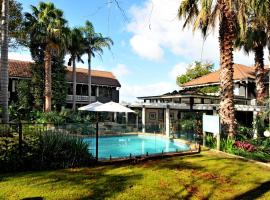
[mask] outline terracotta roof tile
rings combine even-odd
[[[216,71],[198,78],[190,81],[182,85],[184,87],[188,87],[201,85],[212,84],[219,84],[219,78],[220,70],[218,70]],[[255,79],[255,74],[254,67],[249,67],[244,65],[238,64],[234,64],[234,69],[233,80],[242,80],[251,79]],[[265,70],[268,71],[268,69]]]
[[[31,66],[32,62],[26,61],[13,60],[9,60],[9,75],[10,77],[31,78]],[[117,87],[121,87],[120,83],[112,73],[107,71],[93,70],[91,71],[92,79],[92,84],[101,85],[107,85]],[[83,68],[78,68],[76,69],[77,73],[77,82],[80,83],[87,83],[88,81],[88,70]],[[71,67],[67,67],[67,71],[66,78],[67,76],[67,81],[72,81],[72,69]]]

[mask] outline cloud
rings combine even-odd
[[[113,69],[112,70],[113,74],[118,78],[120,78],[124,76],[129,75],[131,73],[127,67],[125,67],[127,66],[123,64],[119,64]]]
[[[156,83],[144,85],[132,85],[126,84],[122,85],[120,92],[120,97],[121,101],[133,102],[134,101],[138,100],[137,97],[146,96],[158,95],[166,93],[177,89],[177,85],[171,82],[158,82]]]
[[[183,20],[180,21],[177,16],[178,9],[181,2],[181,0],[147,0],[142,5],[134,5],[130,8],[129,12],[131,16],[131,20],[125,29],[132,34],[130,41],[130,44],[134,52],[141,57],[151,60],[160,60],[165,56],[164,52],[168,51],[177,56],[183,56],[187,60],[191,61],[203,59],[204,60],[210,60],[214,62],[219,62],[219,56],[218,29],[209,34],[206,41],[204,43],[200,31],[193,32],[191,27],[183,30]],[[252,56],[248,56],[241,52],[237,52],[235,56],[235,62],[244,62],[253,63],[253,59]]]
[[[187,71],[188,64],[183,62],[176,64],[171,70],[169,73],[169,77],[174,80],[176,80],[176,77],[183,74]]]
[[[162,49],[158,44],[158,43],[150,38],[148,38],[142,35],[136,35],[131,38],[130,43],[132,47],[133,51],[134,51],[140,56],[144,58],[146,58],[150,60],[158,61],[162,59],[164,53]]]

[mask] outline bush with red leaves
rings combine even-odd
[[[234,148],[235,146],[236,148],[245,150],[249,152],[253,152],[256,151],[256,147],[253,145],[247,142],[240,141],[236,141],[234,144]]]

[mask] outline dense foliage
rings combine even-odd
[[[253,138],[250,128],[240,125],[237,130],[237,134],[234,139],[225,137],[226,136],[222,137],[220,142],[221,150],[229,153],[237,155],[256,160],[266,162],[270,162],[270,138],[260,137],[256,139]],[[216,147],[216,138],[214,138],[212,134],[210,134],[206,136],[206,146],[210,148],[215,149]]]
[[[90,164],[92,159],[91,155],[88,149],[89,148],[88,144],[84,142],[82,138],[77,137],[59,132],[46,131],[39,133],[27,132],[29,133],[24,132],[24,136],[22,142],[22,147],[19,146],[18,137],[14,133],[7,135],[1,134],[0,139],[0,171],[37,170],[41,169],[64,168],[72,167],[85,166]]]

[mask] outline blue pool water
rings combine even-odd
[[[129,157],[130,155],[134,156],[145,155],[148,153],[148,155],[165,152],[163,153],[169,152],[184,151],[189,149],[188,145],[177,142],[172,141],[168,139],[157,136],[143,135],[128,135],[124,136],[117,136],[103,137],[99,137],[99,158],[103,159],[107,159],[111,157],[116,158]],[[89,149],[94,157],[95,155],[95,138],[87,138],[83,139],[89,144]]]

